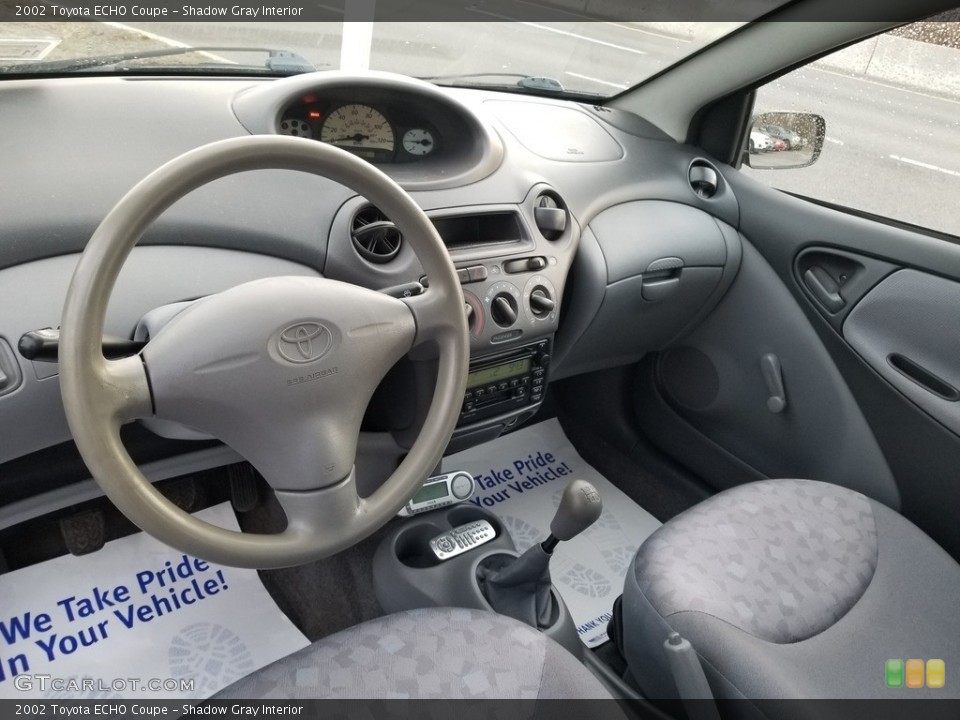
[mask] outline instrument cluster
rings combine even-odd
[[[309,96],[285,111],[279,121],[277,130],[280,134],[312,139],[339,147],[373,163],[395,163],[414,162],[428,158],[437,152],[439,144],[439,133],[434,125],[414,110],[391,103],[381,104],[337,100],[331,101]]]

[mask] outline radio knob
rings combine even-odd
[[[547,289],[542,286],[537,286],[531,293],[529,299],[531,310],[536,317],[541,318],[546,316],[555,309],[556,305],[555,301],[551,298]]]
[[[491,315],[495,323],[504,328],[512,326],[518,320],[518,313],[516,301],[510,294],[502,293],[494,297],[491,306]]]

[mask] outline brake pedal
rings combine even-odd
[[[163,486],[161,492],[172,503],[185,512],[192,513],[201,507],[201,499],[197,480],[192,476],[187,476],[174,480],[166,481]]]
[[[61,518],[59,522],[61,535],[69,552],[75,556],[80,556],[95,552],[101,549],[105,543],[106,538],[104,517],[101,511],[86,511],[67,517]]]

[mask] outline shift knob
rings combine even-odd
[[[563,492],[559,506],[550,526],[551,535],[558,540],[564,541],[572,539],[596,521],[602,512],[602,501],[600,495],[591,483],[581,479],[577,479],[571,482]]]

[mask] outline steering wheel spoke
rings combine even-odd
[[[349,475],[336,485],[316,490],[306,491],[292,491],[280,490],[276,492],[276,498],[287,516],[287,527],[283,534],[310,536],[320,533],[344,538],[342,545],[332,549],[333,553],[345,549],[357,541],[350,536],[358,523],[362,525],[370,522],[366,501],[358,496],[355,473],[351,471]],[[371,533],[376,526],[366,525]]]
[[[153,404],[151,390],[142,358],[138,355],[115,360],[105,360],[102,369],[103,384],[102,389],[104,405],[121,424],[140,418],[150,417],[153,413]]]

